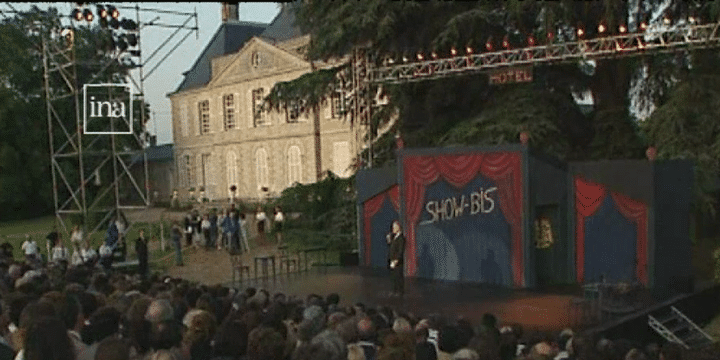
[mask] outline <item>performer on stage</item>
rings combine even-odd
[[[405,243],[405,239],[403,235],[399,221],[395,220],[392,225],[392,232],[387,235],[387,242],[389,247],[388,256],[388,261],[393,283],[393,289],[392,296],[402,296],[404,292],[404,281],[403,266]]]

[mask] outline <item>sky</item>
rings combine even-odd
[[[141,23],[154,20],[158,23],[180,25],[187,20],[189,16],[142,11],[142,9],[156,9],[192,13],[197,10],[199,35],[192,34],[181,43],[144,82],[146,98],[151,110],[151,120],[147,123],[148,131],[153,135],[157,134],[157,144],[172,143],[171,112],[171,104],[166,95],[174,91],[183,79],[182,73],[189,70],[221,24],[221,3],[203,3],[170,2],[166,3],[139,3],[141,10],[140,15]],[[268,23],[279,13],[279,4],[265,2],[239,3],[239,20]],[[140,42],[143,59],[147,59],[176,29],[149,26],[142,29]],[[181,30],[143,67],[146,74],[187,34],[189,30]],[[75,7],[74,1],[64,3],[33,3],[42,9],[55,5],[61,13],[70,14]],[[135,10],[121,10],[120,17],[136,18]],[[12,4],[19,11],[28,10],[32,4],[26,3]],[[136,3],[100,3],[100,4],[124,6],[134,6]],[[1,4],[0,9],[8,9],[8,4]],[[195,22],[193,18],[187,25],[194,26]]]

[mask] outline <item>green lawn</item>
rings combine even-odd
[[[0,222],[0,243],[8,242],[13,246],[15,259],[22,259],[23,255],[21,247],[25,239],[25,234],[31,235],[36,241],[40,248],[40,250],[45,256],[45,237],[51,231],[56,218],[53,215],[39,218],[5,222]],[[139,230],[144,228],[146,237],[160,239],[160,223],[150,223],[136,222],[128,232],[127,237],[128,241],[127,248],[128,259],[136,259],[134,248],[134,241],[139,235]],[[166,251],[160,251],[160,244],[150,245],[150,256],[152,270],[162,272],[170,266],[165,261],[153,262],[153,260],[162,258],[172,253],[173,248],[170,243],[169,222],[165,222],[164,227],[164,235],[167,242]],[[105,228],[91,236],[90,239],[91,246],[97,249],[102,243],[105,237]],[[69,246],[69,234],[63,234],[66,246]]]

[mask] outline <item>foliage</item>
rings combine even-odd
[[[296,101],[300,104],[304,104],[306,111],[322,102],[330,92],[334,89],[335,81],[338,72],[344,70],[345,65],[327,69],[321,69],[303,75],[297,79],[292,81],[282,82],[275,84],[266,98],[266,106],[277,111],[292,101]]]
[[[271,204],[272,207],[280,206],[286,215],[286,220],[283,233],[284,241],[298,243],[304,246],[324,246],[337,250],[348,250],[356,246],[355,236],[356,230],[356,205],[354,199],[354,177],[346,179],[339,178],[329,171],[326,178],[313,184],[298,184],[283,191],[280,197]],[[297,213],[300,217],[292,218],[291,213]]]
[[[0,171],[0,218],[7,219],[21,218],[51,213],[53,204],[52,184],[51,180],[47,114],[43,84],[42,41],[44,35],[48,46],[65,46],[65,39],[55,34],[62,25],[61,20],[62,16],[54,6],[45,11],[34,7],[29,11],[0,21],[0,42],[5,50],[0,55],[0,78],[4,85],[0,90]],[[84,84],[91,81],[95,83],[104,82],[116,83],[125,82],[125,76],[129,68],[112,60],[107,48],[109,33],[97,26],[92,28],[76,27],[74,52],[76,61],[77,88],[81,89]],[[72,133],[75,126],[75,111],[71,97],[53,102],[57,118]],[[80,182],[80,175],[77,170],[77,158],[58,159],[57,166],[62,169],[68,183],[74,186]],[[48,77],[52,93],[68,92],[65,80],[56,72]],[[137,137],[145,136],[139,121],[141,111],[149,111],[147,107],[136,101],[134,117],[138,122],[135,127]],[[136,141],[130,137],[117,137],[118,147],[124,149],[140,149]],[[61,131],[54,131],[53,141],[57,150],[68,141]],[[109,149],[109,140],[107,136],[97,139],[92,150]],[[91,169],[103,160],[97,157],[84,158],[86,169]],[[93,187],[88,187],[88,198],[92,199],[97,192]],[[110,170],[102,173],[105,185],[109,182]],[[87,145],[95,140],[94,136],[85,136],[84,141]],[[64,192],[64,186],[59,179],[58,189]],[[108,65],[104,72],[98,72],[104,65]],[[83,174],[87,179],[92,174]]]

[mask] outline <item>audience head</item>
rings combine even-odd
[[[129,340],[113,337],[108,337],[100,342],[95,353],[95,360],[130,360],[136,357],[135,350]]]
[[[43,316],[33,321],[26,330],[23,343],[24,355],[24,360],[45,360],[49,359],[58,360],[74,360],[75,356],[74,349],[63,322],[55,316]]]

